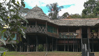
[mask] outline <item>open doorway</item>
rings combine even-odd
[[[87,27],[83,27],[82,30],[82,38],[87,38]]]

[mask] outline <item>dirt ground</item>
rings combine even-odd
[[[6,52],[4,56],[81,56],[81,52]],[[94,52],[95,54],[95,56],[99,56],[99,52]]]

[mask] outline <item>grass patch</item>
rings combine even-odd
[[[3,53],[6,55],[4,56],[45,56],[46,52],[46,51],[42,52],[7,52]],[[48,51],[47,54],[47,56],[81,56],[81,52],[74,52],[62,51],[55,51],[51,52],[53,51]],[[92,52],[95,53],[95,56],[99,56],[99,52]]]

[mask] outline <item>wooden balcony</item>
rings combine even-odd
[[[46,35],[47,29],[45,27],[41,26],[40,26],[28,25],[30,26],[26,26],[26,28],[25,32],[28,33],[45,33]]]
[[[25,32],[28,33],[40,33],[47,34],[49,36],[58,38],[59,36],[59,34],[55,33],[48,32],[46,27],[42,26],[37,26],[39,25],[33,26],[35,25],[28,25],[30,26],[26,26]]]
[[[72,32],[60,32],[59,34],[59,38],[77,38],[75,37],[79,34]]]
[[[47,35],[54,37],[59,38],[59,34],[47,32]]]

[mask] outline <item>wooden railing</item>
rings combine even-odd
[[[30,25],[28,26],[26,26],[26,28],[25,32],[28,33],[46,33],[47,31],[48,30],[44,27],[42,26],[38,26]]]
[[[28,33],[41,33],[49,35],[47,36],[57,37],[58,39],[59,35],[60,34],[48,32],[46,27],[42,26],[39,26],[35,25],[37,26],[31,25],[27,25],[29,26],[26,26],[25,32]]]
[[[54,37],[55,37],[59,38],[59,34],[47,32],[47,35]]]
[[[75,37],[79,34],[72,32],[60,32],[59,34],[59,38],[77,38]]]

